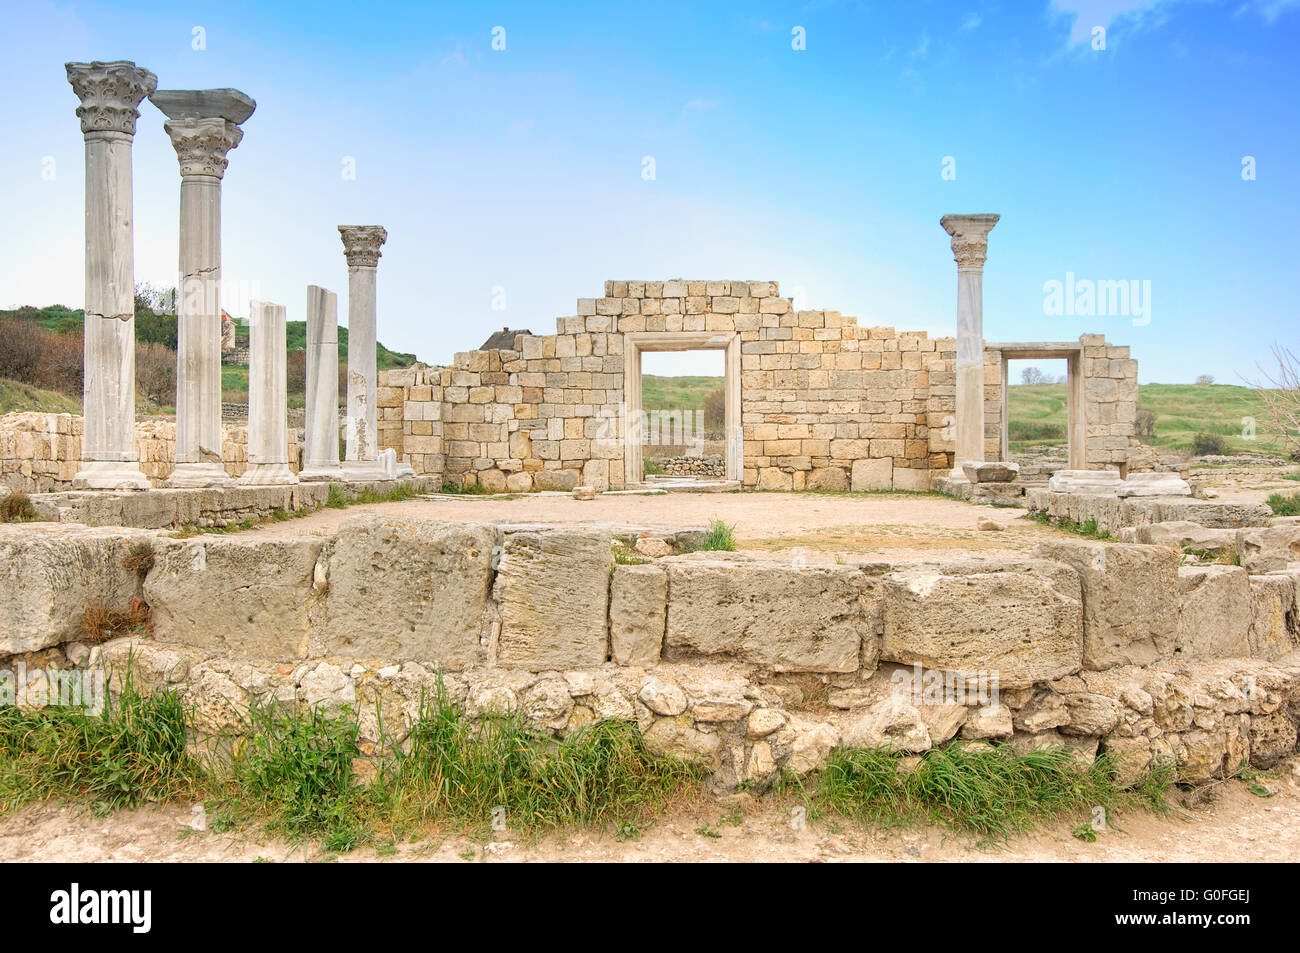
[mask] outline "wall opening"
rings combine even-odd
[[[1027,345],[989,345],[1001,353],[1001,411],[1000,458],[1009,461],[1033,446],[1064,447],[1064,469],[1085,469],[1086,434],[1081,347],[1077,343]],[[1062,469],[1059,461],[1051,465]],[[1031,472],[1026,477],[1042,476]]]

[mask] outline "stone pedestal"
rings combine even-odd
[[[966,480],[963,466],[984,462],[984,342],[982,328],[982,274],[987,252],[988,234],[1001,217],[995,214],[944,215],[940,224],[952,238],[951,247],[958,266],[958,313],[956,345],[955,465],[950,475],[953,480]]]
[[[1175,473],[1164,472],[1132,473],[1121,485],[1118,492],[1121,497],[1169,496],[1189,496],[1193,493],[1190,484]]]
[[[1123,481],[1117,470],[1058,470],[1049,480],[1047,489],[1052,492],[1096,493],[1117,494],[1123,485]]]
[[[378,458],[377,421],[377,332],[376,273],[381,247],[387,239],[387,230],[380,226],[339,226],[349,270],[347,408],[345,427],[346,443],[344,470],[350,480],[380,480],[389,478]]]
[[[288,436],[286,380],[286,319],[284,306],[254,301],[250,307],[249,421],[248,428],[248,468],[238,481],[241,486],[252,486],[296,484],[299,480],[288,465]]]
[[[156,75],[127,61],[106,62],[66,63],[67,79],[82,102],[77,111],[85,141],[85,291],[82,467],[73,479],[75,489],[148,489],[151,485],[139,467],[135,439],[135,373],[132,144],[138,116],[137,105],[156,88]]]
[[[339,460],[337,306],[337,295],[314,284],[307,288],[306,335],[307,363],[304,465],[298,476],[301,481],[336,481],[345,479]]]
[[[256,103],[236,90],[159,90],[150,100],[170,118],[164,125],[178,156],[181,171],[179,279],[177,298],[178,336],[177,340],[176,463],[166,485],[176,487],[220,487],[234,484],[223,468],[221,456],[221,189],[229,150],[237,146],[243,134],[238,125],[250,116]]]

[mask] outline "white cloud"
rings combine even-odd
[[[972,12],[967,14],[961,26],[961,30],[966,31],[970,31],[979,27],[982,22],[982,16],[978,13]]]
[[[1121,20],[1136,24],[1152,19],[1162,19],[1163,9],[1180,2],[1180,0],[1051,0],[1050,10],[1058,15],[1074,17],[1069,40],[1070,45],[1091,42],[1093,28],[1100,26],[1109,30],[1112,24]]]

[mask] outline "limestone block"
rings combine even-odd
[[[480,641],[492,577],[492,563],[501,539],[499,529],[489,526],[446,524],[431,520],[365,514],[350,517],[327,543],[321,557],[327,589],[322,620],[316,624],[323,652],[330,655],[397,658],[436,663],[455,670],[483,658]]]
[[[1191,486],[1175,473],[1163,472],[1132,473],[1123,483],[1119,490],[1119,496],[1124,497],[1161,496],[1191,496]]]
[[[1182,659],[1197,660],[1218,658],[1245,657],[1250,655],[1248,637],[1253,617],[1253,608],[1249,576],[1242,567],[1211,564],[1179,567],[1177,584],[1180,610],[1175,650]]]
[[[1296,600],[1296,576],[1288,573],[1250,576],[1252,612],[1249,640],[1249,654],[1253,657],[1276,661],[1295,650],[1300,640],[1300,633],[1297,629]]]
[[[1177,581],[1179,554],[1164,547],[1133,544],[1111,544],[1061,540],[1040,544],[1034,554],[1071,566],[1081,575],[1083,590],[1084,668],[1098,670],[1126,664],[1144,665],[1171,656],[1175,647],[1179,613]]]
[[[316,563],[323,544],[320,538],[256,539],[201,537],[196,539],[171,541],[157,548],[155,563],[144,583],[144,597],[151,607],[157,641],[173,642],[233,655],[271,659],[296,658],[306,656],[309,625],[308,613]]]
[[[1015,481],[1019,475],[1020,467],[1017,463],[992,461],[994,462],[971,462],[962,464],[962,469],[967,480],[973,483],[1007,483]]]
[[[1300,561],[1300,526],[1292,524],[1281,524],[1272,526],[1242,530],[1238,537],[1238,550],[1242,558],[1242,564],[1250,574],[1260,574],[1286,569],[1289,562]]]
[[[862,663],[873,668],[877,653],[875,581],[851,567],[798,567],[731,554],[701,553],[661,560],[670,578],[664,655],[674,661],[698,655],[724,656],[737,661],[766,665],[781,671],[852,672]]]
[[[82,637],[81,620],[87,608],[98,605],[113,611],[126,611],[138,592],[139,582],[136,572],[122,568],[121,561],[133,543],[154,542],[157,533],[114,527],[98,528],[29,523],[0,525],[0,656],[36,651]]]
[[[1082,660],[1082,602],[1078,575],[1068,568],[1039,560],[994,560],[976,564],[959,562],[928,563],[889,573],[884,578],[882,659],[950,671],[995,673],[999,689],[1017,688],[1078,671]]]
[[[513,533],[507,537],[493,592],[499,606],[501,625],[498,660],[501,665],[537,671],[601,665],[607,658],[607,613],[612,556],[608,534],[597,529]]]
[[[1117,493],[1123,482],[1117,470],[1058,470],[1048,481],[1049,492],[1076,493]]]
[[[667,608],[668,574],[658,565],[617,565],[612,576],[610,595],[610,644],[612,660],[621,665],[643,666],[654,665],[659,661],[664,635]]]
[[[888,458],[877,458],[875,459],[855,459],[852,466],[851,489],[856,492],[883,489],[891,489],[893,485],[893,472],[892,461]]]
[[[1154,523],[1136,528],[1135,541],[1141,543],[1169,546],[1179,549],[1187,548],[1206,553],[1220,553],[1235,549],[1237,542],[1237,531],[1225,529],[1213,529],[1186,520]]]

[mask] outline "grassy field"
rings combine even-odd
[[[1158,448],[1181,451],[1190,449],[1195,434],[1202,431],[1222,435],[1230,452],[1250,450],[1261,452],[1280,451],[1282,447],[1275,435],[1269,433],[1267,415],[1257,392],[1248,387],[1229,385],[1185,385],[1152,383],[1139,388],[1139,409],[1155,413],[1155,438],[1149,442]],[[1065,442],[1066,384],[1011,386],[1009,398],[1011,449],[1016,451],[1037,443]],[[1256,419],[1256,438],[1252,440],[1242,438],[1243,416]]]
[[[76,398],[53,391],[43,390],[24,383],[0,378],[0,413],[19,411],[36,411],[50,413],[81,413],[81,401]]]
[[[711,392],[724,387],[724,378],[708,376],[691,377],[687,376],[679,377],[643,375],[642,384],[642,407],[648,410],[702,410],[707,397]]]

